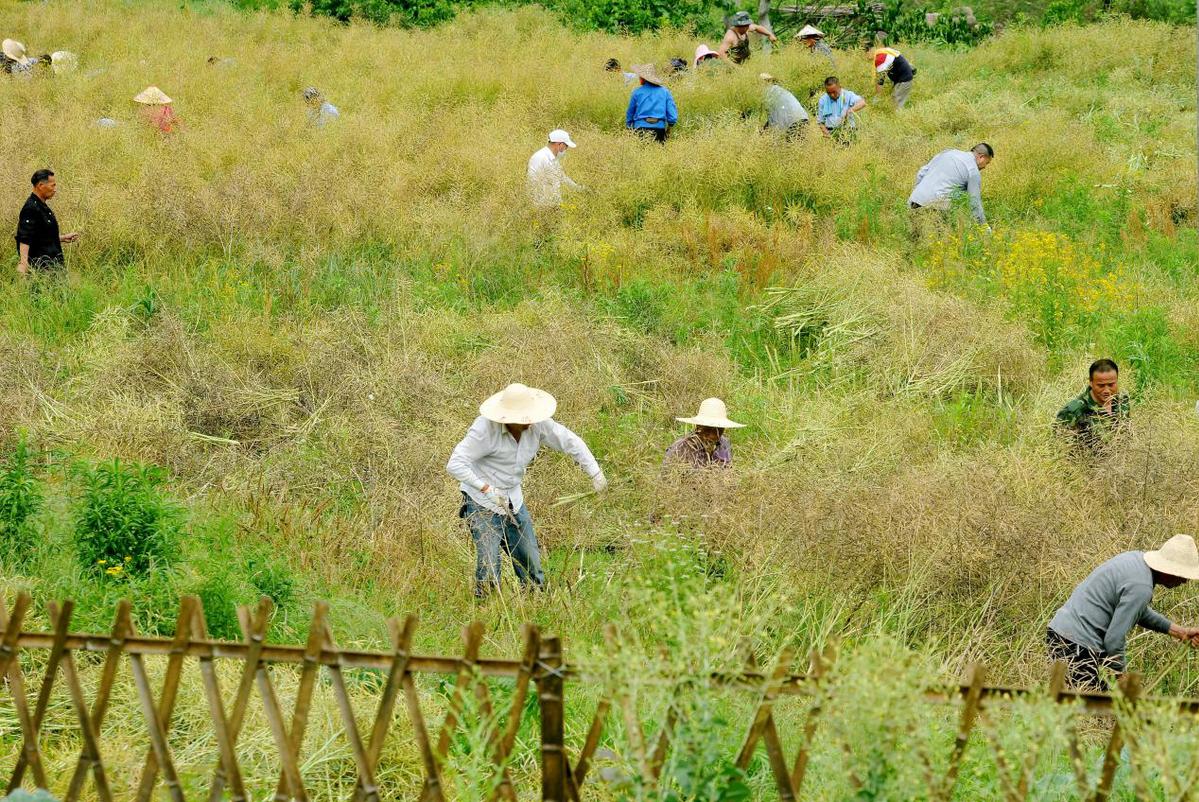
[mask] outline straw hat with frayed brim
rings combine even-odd
[[[4,39],[0,45],[0,49],[6,57],[23,65],[28,64],[30,60],[26,54],[26,48],[22,43],[12,39]]]
[[[725,403],[720,398],[709,398],[701,402],[698,413],[694,416],[685,418],[675,418],[680,422],[692,425],[723,429],[732,428],[743,428],[745,424],[734,422],[727,417],[727,409]]]
[[[1199,580],[1199,551],[1192,536],[1180,534],[1169,539],[1158,550],[1145,552],[1144,559],[1150,568],[1161,573],[1190,580]]]
[[[663,80],[659,77],[653,64],[645,64],[641,65],[633,65],[632,70],[637,76],[648,83],[659,86],[663,85]]]
[[[824,38],[824,33],[823,32],[811,25],[805,25],[794,37],[800,39],[811,37]]]
[[[155,86],[150,86],[137,95],[133,97],[134,102],[144,105],[166,105],[172,103],[172,99]]]
[[[500,392],[493,395],[480,405],[479,411],[482,416],[496,423],[528,425],[540,422],[551,418],[555,412],[557,403],[553,396],[547,392],[518,383],[513,383]]]

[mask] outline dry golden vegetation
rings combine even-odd
[[[719,612],[723,640],[695,638],[731,661],[741,640],[805,651],[835,635],[851,648],[915,650],[921,670],[955,678],[966,660],[985,659],[994,679],[1028,683],[1044,676],[1044,623],[1077,580],[1110,554],[1199,529],[1199,450],[1194,35],[1172,26],[1116,20],[1081,28],[1011,31],[968,52],[909,47],[920,72],[910,107],[899,115],[869,96],[869,65],[862,53],[837,53],[842,82],[870,99],[859,141],[847,149],[817,136],[787,144],[763,135],[758,69],[767,68],[807,102],[828,68],[796,47],[672,84],[683,119],[666,148],[642,146],[622,129],[627,88],[601,65],[688,56],[696,45],[684,32],[624,38],[571,33],[538,9],[476,11],[439,30],[411,32],[231,10],[181,11],[174,3],[61,2],[4,5],[0,27],[37,51],[65,48],[80,53],[75,74],[4,83],[0,169],[0,205],[15,214],[33,168],[52,166],[61,184],[54,206],[65,230],[83,229],[65,282],[25,282],[0,278],[0,436],[8,453],[22,435],[40,454],[32,469],[46,502],[30,523],[40,545],[33,559],[5,571],[5,587],[80,599],[80,627],[107,627],[113,599],[132,595],[142,628],[168,630],[179,593],[200,593],[219,636],[237,635],[231,608],[267,592],[277,600],[276,637],[300,639],[311,600],[327,597],[342,642],[381,643],[385,615],[419,612],[421,650],[452,650],[465,620],[484,619],[492,653],[515,653],[519,622],[531,619],[563,636],[572,655],[601,657],[603,622],[623,620],[649,652],[691,639],[663,587]],[[544,455],[531,472],[526,492],[548,560],[549,593],[472,601],[473,555],[443,463],[485,396],[513,379],[557,395],[560,420],[586,437],[614,485],[607,495],[554,506],[586,485],[564,458]],[[164,491],[186,510],[181,555],[173,570],[116,579],[80,568],[71,548],[79,469],[115,457],[165,468]],[[982,183],[993,237],[959,218],[923,239],[912,239],[904,206],[915,170],[937,151],[982,140],[998,152]],[[1054,411],[1081,389],[1087,363],[1104,354],[1120,359],[1134,402],[1134,429],[1106,459],[1082,460],[1050,431]],[[701,399],[718,394],[749,427],[734,434],[735,471],[695,481],[659,473],[661,455]],[[592,191],[570,197],[559,215],[533,214],[524,196],[524,164],[550,128],[562,126],[578,141],[565,170]],[[1148,634],[1133,639],[1131,657],[1156,692],[1199,693],[1196,661]],[[167,138],[139,123],[130,97],[149,83],[171,94],[184,127]],[[313,83],[342,111],[325,129],[308,127],[299,91]],[[1199,621],[1199,604],[1186,588],[1161,594],[1160,609],[1181,621]]]

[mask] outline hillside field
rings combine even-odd
[[[902,46],[920,70],[909,106],[900,114],[872,95],[870,63],[861,51],[835,54],[842,83],[867,98],[859,140],[844,147],[813,133],[794,143],[765,136],[759,70],[767,69],[811,108],[829,65],[792,44],[732,68],[672,80],[682,120],[665,148],[639,142],[623,130],[628,88],[602,64],[689,58],[697,43],[680,31],[631,38],[570,32],[539,8],[483,9],[420,32],[178,3],[55,0],[0,4],[0,29],[37,53],[66,48],[80,55],[75,73],[1,82],[0,205],[14,222],[35,168],[54,168],[61,190],[52,203],[64,231],[82,230],[65,280],[20,280],[12,250],[0,260],[0,495],[0,587],[46,599],[76,598],[76,630],[106,631],[117,598],[131,598],[141,631],[170,633],[180,594],[200,595],[214,636],[239,638],[234,608],[268,594],[278,605],[270,637],[302,644],[314,600],[327,599],[340,644],[383,645],[388,616],[419,613],[418,650],[452,654],[468,621],[486,623],[485,654],[515,655],[525,620],[563,637],[570,661],[605,666],[604,623],[619,622],[629,652],[685,670],[741,667],[749,643],[764,662],[786,646],[804,654],[835,639],[845,656],[844,687],[861,690],[814,764],[815,799],[849,798],[841,763],[870,740],[898,737],[865,711],[907,711],[902,692],[864,691],[880,676],[913,694],[921,676],[954,682],[969,661],[984,660],[994,682],[1043,683],[1045,623],[1077,581],[1110,555],[1199,530],[1199,308],[1194,30],[1116,18],[1091,26],[1008,30],[971,51]],[[472,598],[473,552],[444,463],[485,397],[513,380],[547,389],[560,401],[556,418],[586,439],[613,485],[600,497],[565,456],[545,453],[524,485],[547,565],[548,592]],[[98,569],[78,544],[118,459],[118,477],[154,469],[124,493],[160,516],[174,543],[150,571]],[[940,150],[981,141],[997,152],[981,183],[992,234],[958,207],[946,225],[914,237],[905,203],[917,169]],[[1102,459],[1081,458],[1051,428],[1054,412],[1082,389],[1088,363],[1112,356],[1133,399],[1133,429]],[[734,469],[694,480],[660,471],[662,455],[702,399],[715,394],[747,428],[733,432]],[[563,164],[587,188],[554,214],[533,211],[525,195],[525,162],[557,126],[579,143]],[[1199,656],[1144,631],[1130,640],[1130,661],[1151,693],[1199,695]],[[131,97],[150,83],[172,96],[183,128],[166,137],[139,122]],[[328,740],[309,766],[330,799],[354,783],[344,748]],[[958,798],[999,798],[984,748],[971,751]],[[1199,624],[1199,597],[1188,587],[1159,593],[1155,607],[1179,622]],[[300,91],[316,84],[342,114],[321,130],[307,125]],[[408,794],[417,756],[397,738],[383,783]],[[919,771],[880,771],[877,799],[915,798]],[[907,725],[952,743],[953,715],[931,710]],[[20,734],[4,706],[0,750],[15,756]],[[215,752],[199,746],[187,757],[199,783]],[[746,780],[758,799],[774,790],[758,762]],[[1169,789],[1171,751],[1152,781]],[[66,743],[53,760],[72,764],[79,746]],[[1023,725],[1032,733],[1052,714],[1033,711]],[[518,751],[518,772],[536,766],[529,750]],[[333,727],[332,701],[316,729]],[[181,704],[203,705],[198,687]]]

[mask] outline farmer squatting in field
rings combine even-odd
[[[765,96],[765,103],[767,110],[767,120],[764,129],[785,134],[788,139],[796,138],[810,120],[808,113],[794,94],[779,84],[776,78],[768,73],[761,73],[759,77],[766,83]]]
[[[723,468],[730,467],[732,462],[731,443],[725,432],[729,429],[742,428],[746,425],[728,419],[726,404],[719,398],[709,398],[701,402],[697,415],[690,417],[678,417],[677,421],[694,426],[694,430],[671,445],[666,452],[664,464],[685,466],[695,468],[714,467]]]
[[[479,409],[480,415],[472,424],[463,440],[454,447],[446,469],[460,483],[463,501],[458,515],[466,521],[475,543],[477,556],[475,595],[482,598],[500,583],[501,549],[511,556],[515,573],[522,584],[543,587],[545,580],[540,561],[540,552],[529,512],[523,501],[522,481],[528,466],[543,445],[571,456],[591,479],[596,493],[607,488],[607,479],[585,442],[577,435],[552,419],[557,403],[550,393],[515,383],[485,400]]]
[[[1094,451],[1107,444],[1112,436],[1127,426],[1130,416],[1130,403],[1127,395],[1120,393],[1118,384],[1119,376],[1119,367],[1112,359],[1100,359],[1091,364],[1088,374],[1088,384],[1078,396],[1070,401],[1056,415],[1056,425],[1075,438],[1079,445]]]
[[[1098,567],[1080,584],[1048,623],[1047,644],[1051,659],[1068,663],[1068,679],[1073,686],[1087,690],[1102,690],[1101,668],[1121,672],[1126,669],[1125,646],[1128,632],[1136,625],[1188,642],[1193,647],[1199,647],[1199,628],[1178,626],[1151,608],[1150,604],[1155,587],[1175,588],[1192,579],[1199,579],[1199,552],[1193,539],[1187,535],[1176,535],[1154,552],[1129,551],[1112,558]]]

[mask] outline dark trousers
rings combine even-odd
[[[640,137],[647,140],[652,139],[656,142],[662,144],[666,143],[668,128],[636,128],[635,131]]]
[[[1060,635],[1052,629],[1048,629],[1046,638],[1049,657],[1051,661],[1064,661],[1067,665],[1067,681],[1070,686],[1081,691],[1106,691],[1107,687],[1100,674],[1100,668],[1119,670],[1118,661],[1074,642]]]

